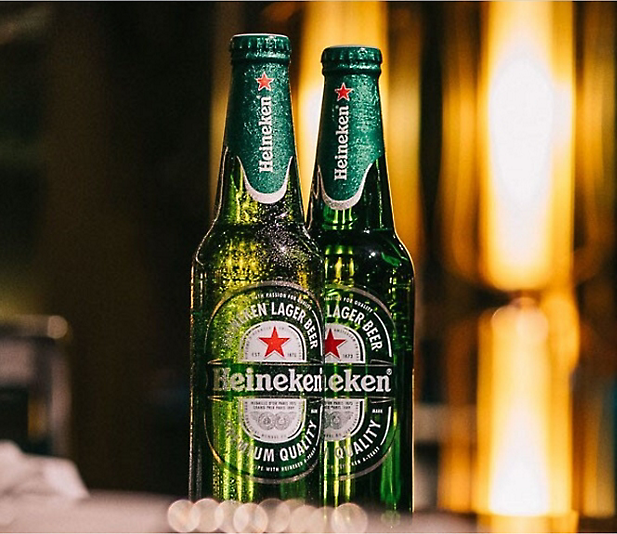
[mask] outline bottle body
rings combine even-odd
[[[318,500],[320,492],[320,472],[323,396],[321,384],[323,321],[322,311],[323,261],[314,241],[307,233],[302,216],[289,97],[288,71],[289,47],[286,37],[255,35],[236,36],[232,40],[232,80],[220,177],[217,218],[194,256],[192,276],[191,329],[191,437],[189,497],[194,501],[204,497],[255,503],[267,498]]]
[[[336,506],[346,502],[354,502],[370,508],[409,511],[413,505],[413,366],[414,274],[410,257],[394,231],[384,152],[378,86],[380,55],[379,50],[356,47],[337,47],[324,50],[324,94],[316,163],[309,210],[309,231],[315,238],[324,256],[326,279],[324,303],[326,325],[325,358],[324,485],[324,504]]]

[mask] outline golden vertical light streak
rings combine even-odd
[[[380,84],[384,117],[386,124],[388,75],[388,41],[387,4],[380,2],[306,2],[303,7],[303,18],[299,56],[300,70],[298,93],[296,105],[298,152],[303,200],[306,208],[314,164],[323,89],[323,79],[320,60],[323,49],[329,46],[345,44],[358,44],[379,47],[387,60],[382,67],[383,72]]]
[[[485,441],[489,445],[485,451],[479,451],[480,462],[486,461],[487,492],[480,511],[503,515],[548,515],[550,511],[549,435],[549,411],[550,367],[548,351],[548,325],[545,317],[537,308],[508,306],[497,311],[482,327],[488,330],[480,337],[480,375],[479,396],[481,448]],[[487,428],[483,429],[484,422],[488,422]]]
[[[530,300],[521,300],[499,310],[489,319],[483,319],[480,331],[478,413],[479,511],[492,517],[547,518],[548,524],[559,517],[567,522],[558,528],[571,530],[572,467],[570,375],[578,354],[578,322],[575,304],[568,292],[572,284],[574,177],[573,167],[574,45],[573,9],[570,3],[488,3],[484,12],[486,50],[483,56],[480,116],[483,165],[481,169],[479,235],[480,273],[489,285],[505,291],[541,290],[541,308]]]
[[[444,41],[443,109],[443,138],[439,200],[439,208],[444,246],[444,258],[450,269],[469,280],[476,280],[478,275],[477,254],[477,236],[475,230],[478,200],[478,175],[477,146],[478,141],[477,110],[477,71],[478,51],[475,45],[475,19],[477,15],[477,4],[454,1],[444,12],[445,33],[450,37]]]
[[[556,525],[564,532],[574,528],[571,502],[572,488],[572,443],[570,379],[578,355],[578,316],[572,295],[566,292],[557,292],[544,298],[540,305],[529,299],[521,299],[494,312],[485,313],[481,319],[479,335],[478,432],[478,473],[479,485],[477,511],[485,516],[493,526],[497,524],[507,529],[520,528],[523,523],[507,523],[505,519],[514,517],[535,519],[530,528],[543,530]]]
[[[479,249],[481,261],[481,273],[490,285],[506,291],[542,288],[555,283],[564,283],[571,278],[573,198],[573,92],[574,70],[572,5],[567,3],[521,2],[495,2],[486,5],[484,38],[486,45],[483,64],[482,103],[480,107],[482,174],[480,189]]]
[[[538,295],[538,302],[520,300],[481,320],[479,340],[478,442],[477,455],[464,434],[453,445],[463,445],[463,451],[451,450],[449,467],[470,475],[476,510],[491,517],[490,526],[499,530],[569,530],[575,526],[575,514],[570,510],[573,493],[572,392],[572,375],[579,356],[579,319],[573,292],[574,283],[598,271],[613,234],[614,164],[615,7],[596,4],[577,9],[583,36],[579,41],[581,65],[575,70],[573,7],[571,3],[493,2],[481,5],[482,32],[477,55],[472,26],[464,16],[462,29],[453,15],[445,31],[454,37],[451,46],[446,45],[444,88],[444,154],[441,196],[446,254],[450,267],[458,274],[503,291]],[[591,460],[589,473],[581,473],[582,484],[614,497],[614,487],[597,477],[597,464]],[[451,483],[440,496],[446,504],[464,509],[465,503]],[[594,455],[599,447],[611,446],[606,439],[596,440],[592,422],[585,420],[593,436],[582,444]],[[458,480],[462,491],[468,492],[469,479],[451,475],[447,482]],[[481,58],[480,76],[476,81],[474,57]],[[469,468],[470,454],[478,461],[477,469]],[[519,516],[517,523],[500,520]],[[574,227],[579,249],[574,249]],[[573,124],[576,116],[576,146]],[[474,138],[478,142],[474,160]],[[597,413],[599,402],[592,398]],[[469,117],[476,105],[476,117]]]
[[[577,98],[576,162],[577,176],[577,221],[583,241],[575,252],[576,280],[586,279],[597,273],[603,261],[612,249],[615,231],[613,221],[615,190],[615,92],[616,88],[615,57],[616,11],[614,3],[590,2],[581,10],[581,57]]]
[[[388,101],[388,118],[385,136],[387,161],[393,209],[397,233],[410,252],[415,261],[421,261],[424,247],[419,155],[420,147],[420,101],[422,22],[418,8],[413,10],[407,5],[399,6],[394,2],[390,7],[389,21],[390,33],[390,50],[386,59],[389,68]]]
[[[438,506],[443,509],[464,513],[474,511],[475,496],[477,487],[475,471],[476,467],[476,390],[475,386],[476,380],[475,359],[477,350],[476,321],[475,317],[457,324],[446,333],[446,359],[448,363],[444,370],[446,387],[446,400],[448,408],[446,424],[440,455],[438,478]]]
[[[476,219],[478,198],[477,125],[477,70],[478,56],[477,33],[478,3],[452,2],[444,12],[444,33],[449,37],[443,41],[444,58],[442,116],[443,134],[441,173],[439,183],[438,210],[443,242],[443,258],[450,271],[471,281],[477,281],[478,275]],[[476,351],[475,318],[451,326],[445,333],[447,366],[444,374],[448,415],[440,456],[438,479],[438,506],[444,509],[465,513],[473,511],[476,491],[476,431],[475,364]]]
[[[611,274],[604,269],[606,258],[611,256],[614,246],[615,150],[616,30],[616,8],[614,3],[593,2],[581,4],[578,14],[581,37],[579,41],[581,62],[578,71],[577,118],[577,148],[576,152],[577,174],[577,233],[579,237],[575,254],[575,275],[577,281],[589,280],[582,290],[583,313],[586,320],[586,345],[577,374],[575,401],[575,461],[575,503],[582,517],[597,519],[614,518],[616,513],[615,452],[616,423],[613,406],[616,374],[613,337],[609,334],[615,317],[614,298],[614,281]]]

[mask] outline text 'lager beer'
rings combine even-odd
[[[320,493],[320,464],[322,452],[323,366],[323,261],[315,242],[308,234],[303,219],[291,109],[289,78],[290,43],[287,37],[279,35],[246,34],[234,36],[230,43],[232,73],[218,191],[217,213],[213,224],[194,256],[192,279],[191,352],[191,410],[190,499],[197,500],[205,497],[246,502],[260,501],[266,498],[318,500]]]
[[[322,60],[325,81],[315,168],[309,208],[309,231],[318,243],[325,258],[325,402],[324,435],[326,451],[323,464],[325,503],[334,506],[349,501],[383,509],[412,510],[413,466],[412,437],[414,275],[410,257],[395,233],[386,166],[378,79],[380,74],[381,52],[374,47],[342,46],[324,49]]]

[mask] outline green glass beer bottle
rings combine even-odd
[[[191,415],[189,497],[193,501],[206,497],[244,502],[258,502],[266,498],[318,500],[321,492],[319,466],[322,454],[323,380],[323,261],[318,248],[306,229],[299,185],[289,86],[290,42],[285,35],[245,34],[234,36],[230,44],[232,72],[218,189],[217,212],[212,226],[194,255],[192,274],[191,337]]]
[[[324,501],[330,506],[350,502],[384,510],[412,511],[413,495],[413,349],[414,273],[409,254],[395,233],[386,166],[378,79],[381,72],[381,51],[375,48],[355,46],[339,46],[325,49],[321,57],[325,81],[315,167],[309,209],[309,232],[316,240],[324,256],[326,273],[324,303],[326,325],[325,330]]]

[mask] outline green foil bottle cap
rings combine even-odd
[[[231,53],[231,57],[232,63],[240,61],[263,60],[281,62],[289,62],[291,51],[291,45],[288,36],[277,34],[256,34],[239,34],[232,37],[229,48]]]
[[[381,71],[382,54],[378,48],[358,45],[344,45],[328,47],[322,53],[321,61],[323,66],[322,73],[325,74],[332,72],[373,72],[379,74]]]

